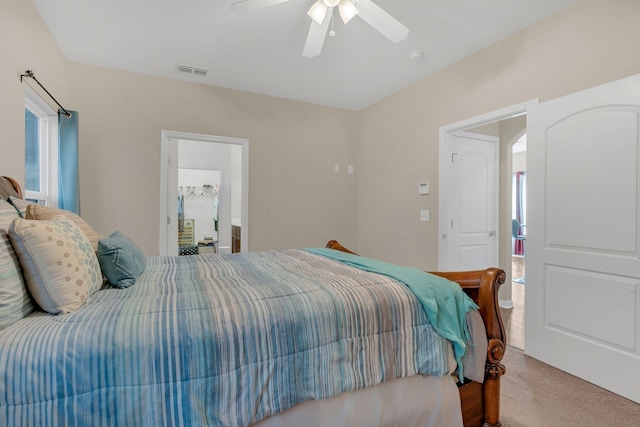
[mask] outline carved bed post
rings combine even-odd
[[[506,368],[501,362],[505,352],[506,338],[504,326],[499,312],[498,297],[498,289],[505,281],[505,272],[498,269],[488,269],[481,279],[478,298],[482,317],[485,319],[488,340],[487,361],[485,372],[485,380],[483,385],[485,402],[484,409],[484,422],[483,427],[498,427],[502,425],[500,421],[500,384],[501,376],[506,372]],[[494,299],[492,304],[483,303],[485,299]],[[487,307],[493,307],[492,312],[481,312],[487,311]]]

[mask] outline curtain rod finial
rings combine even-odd
[[[35,81],[35,76],[32,70],[27,70],[29,69],[25,70],[24,74],[21,74],[20,77],[20,81],[22,82],[24,77],[26,77],[33,78]]]

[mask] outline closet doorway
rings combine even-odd
[[[224,183],[224,171],[220,169],[207,169],[179,167],[178,172],[178,237],[179,255],[188,255],[220,252],[220,244],[229,239],[226,235],[224,241],[221,237],[226,228],[221,225],[226,223],[226,211],[226,205],[230,202],[223,193]]]
[[[162,131],[161,148],[161,191],[159,251],[161,255],[197,254],[201,245],[204,253],[216,252],[221,254],[248,250],[248,141],[243,139],[169,131]]]

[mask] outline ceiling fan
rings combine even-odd
[[[407,37],[409,29],[392,16],[370,0],[317,0],[311,7],[307,13],[312,19],[311,24],[303,52],[303,56],[311,58],[320,54],[335,7],[337,7],[340,15],[346,25],[354,16],[358,16],[394,43],[398,43]],[[248,12],[285,2],[290,0],[241,0],[231,4],[231,10],[238,13]]]

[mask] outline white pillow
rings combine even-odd
[[[28,292],[24,281],[21,267],[17,257],[7,234],[7,231],[11,223],[19,216],[15,208],[6,201],[0,199],[0,330],[23,318],[34,311],[35,305]]]
[[[62,216],[49,220],[36,220],[15,219],[8,230],[9,237],[23,269],[27,287],[33,297],[43,310],[55,314],[67,313],[77,310],[102,284],[102,278],[97,257],[87,237],[78,225]]]

